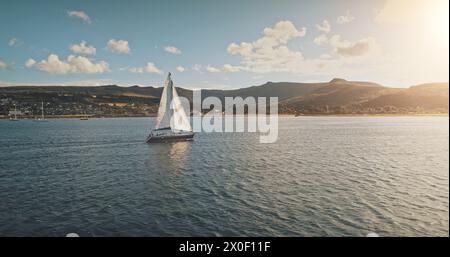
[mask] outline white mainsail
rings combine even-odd
[[[174,86],[173,89],[173,99],[172,101],[173,117],[171,126],[172,130],[192,131],[188,117],[185,112],[179,96],[178,95],[176,90]]]
[[[183,106],[171,79],[171,74],[169,73],[167,78],[165,84],[161,98],[159,107],[158,111],[157,124],[155,129],[160,129],[169,128],[173,131],[192,131],[189,120],[184,110]]]
[[[157,122],[156,129],[170,128],[170,120],[172,115],[172,111],[170,107],[170,104],[172,100],[172,91],[173,83],[170,77],[170,72],[165,83],[158,110]]]

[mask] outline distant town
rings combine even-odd
[[[405,115],[448,114],[449,108],[449,88],[448,83],[434,83],[415,86],[408,88],[389,88],[375,83],[347,81],[343,79],[334,79],[329,82],[317,83],[295,83],[281,82],[277,83],[269,82],[262,85],[233,90],[202,90],[202,97],[215,96],[223,100],[226,97],[279,97],[278,114],[301,115]],[[49,118],[103,117],[141,117],[156,116],[159,102],[162,91],[162,87],[144,87],[140,86],[124,87],[113,85],[81,87],[69,86],[22,86],[0,87],[0,118],[5,119],[15,116],[19,118],[34,118],[41,115],[43,104],[45,116]],[[178,93],[192,101],[192,90],[178,88]]]
[[[85,101],[81,102],[56,102],[51,99],[44,99],[40,102],[36,101],[31,102],[27,101],[22,102],[12,98],[2,98],[0,101],[0,118],[8,118],[16,115],[20,118],[33,118],[40,117],[42,113],[42,102],[44,107],[44,114],[46,117],[59,118],[84,117],[132,117],[153,116],[156,114],[158,106],[153,104],[141,104],[120,102],[118,103],[86,103]]]

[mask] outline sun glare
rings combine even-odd
[[[429,32],[432,39],[434,41],[440,45],[445,45],[448,49],[449,39],[449,2],[445,0],[446,1],[430,1],[432,4],[428,9],[425,16],[425,22],[426,28]]]

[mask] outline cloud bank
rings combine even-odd
[[[50,54],[47,59],[48,60],[43,60],[38,63],[31,65],[35,65],[40,70],[46,72],[50,74],[57,74],[80,73],[85,73],[89,74],[98,73],[103,73],[109,71],[109,65],[104,61],[94,62],[87,58],[82,56],[78,56],[70,55],[64,60],[59,59],[58,55],[54,54]]]

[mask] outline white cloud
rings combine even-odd
[[[295,33],[296,30],[293,24],[289,22],[292,25],[294,33],[288,34],[296,36],[286,36],[282,41],[277,35],[275,38],[268,36],[269,29],[264,29],[264,36],[252,42],[232,43],[228,46],[227,51],[232,55],[238,56],[242,59],[238,66],[228,66],[224,65],[223,68],[209,68],[210,72],[227,71],[231,72],[240,71],[246,71],[258,73],[264,73],[283,72],[297,74],[320,75],[326,74],[330,75],[343,73],[344,74],[350,73],[354,74],[358,69],[362,69],[362,65],[356,65],[356,63],[368,62],[366,56],[375,56],[370,54],[375,52],[378,49],[373,38],[362,39],[355,42],[341,39],[340,35],[335,35],[331,37],[324,34],[318,37],[314,40],[316,44],[328,44],[332,49],[330,53],[325,52],[314,58],[305,58],[300,51],[291,50],[288,46],[289,41],[297,36],[304,35],[304,33]]]
[[[293,38],[305,36],[306,32],[306,28],[304,26],[301,30],[297,30],[297,29],[291,21],[279,21],[273,28],[269,27],[264,29],[264,33],[265,37],[261,38],[261,42],[264,41],[269,41],[271,40],[266,40],[269,38],[280,43],[287,43],[287,41]],[[257,46],[259,42],[257,40],[256,44]]]
[[[194,64],[192,68],[192,70],[199,72],[201,72],[202,66],[203,65],[198,64]]]
[[[91,20],[89,16],[83,11],[68,11],[67,14],[71,17],[75,17],[80,19],[87,23],[91,23]]]
[[[225,72],[239,72],[241,68],[242,67],[234,66],[233,66],[229,64],[225,64],[222,69]]]
[[[231,73],[238,72],[245,69],[244,67],[240,66],[235,66],[228,64],[226,64],[221,67],[216,67],[209,65],[205,67],[199,64],[195,64],[191,69],[198,72],[202,73],[202,71],[206,71],[212,73],[218,73],[222,72],[227,73]]]
[[[234,66],[229,64],[222,65],[224,66],[220,68],[209,66],[206,67],[206,71],[213,73],[224,72],[229,72],[231,73],[238,72],[243,68],[239,66]]]
[[[251,55],[256,52],[261,52],[268,51],[281,45],[286,43],[290,40],[294,38],[301,37],[305,36],[306,32],[306,28],[303,27],[302,29],[298,30],[291,21],[280,21],[272,27],[265,28],[263,32],[264,36],[251,43],[243,42],[239,44],[232,43],[228,46],[227,50],[230,54],[235,55],[247,56]]]
[[[162,74],[162,71],[158,68],[152,63],[147,63],[146,67],[145,68],[146,72],[151,73],[155,73]]]
[[[12,47],[18,47],[22,45],[23,45],[23,41],[19,40],[21,39],[15,38],[11,38],[8,43],[9,46]]]
[[[2,61],[0,59],[0,70],[3,70],[8,68],[8,65]]]
[[[264,29],[262,37],[251,43],[245,42],[239,43],[241,44],[231,43],[226,50],[233,55],[237,55],[242,57],[241,66],[237,68],[237,69],[263,73],[277,71],[283,72],[293,71],[304,59],[301,52],[291,51],[286,45],[288,41],[298,37],[303,37],[306,32],[306,28],[302,28],[301,30],[297,30],[293,23],[289,21],[280,21],[272,27]],[[228,66],[224,69],[231,71]],[[231,70],[236,71],[236,67]]]
[[[87,43],[86,41],[82,41],[78,44],[74,44],[70,46],[70,50],[74,53],[78,54],[91,55],[95,55],[96,53],[96,48],[92,46],[87,45]]]
[[[220,69],[210,66],[207,66],[206,69],[208,72],[215,73],[220,72]]]
[[[319,36],[314,39],[314,43],[317,45],[322,45],[328,42],[328,39],[326,34],[323,34]]]
[[[128,54],[131,52],[128,41],[124,40],[120,40],[110,39],[107,43],[107,49],[114,53],[124,53]]]
[[[181,54],[181,52],[177,47],[171,46],[168,46],[164,47],[164,49],[165,51],[170,53],[173,54]]]
[[[25,66],[28,68],[30,68],[36,64],[36,61],[34,59],[30,58],[25,62]]]
[[[109,71],[109,67],[107,63],[103,61],[96,63],[90,62],[92,61],[87,58],[82,56],[77,56],[69,55],[67,59],[67,62],[73,66],[75,70],[75,72],[84,73],[102,73],[108,71]]]
[[[52,55],[49,55],[47,60],[43,60],[39,63],[38,64],[38,69],[39,69],[48,73],[53,74],[65,74],[73,71],[72,67],[69,63],[59,60],[58,56],[54,54],[50,54]]]
[[[153,73],[160,74],[164,73],[154,64],[155,63],[149,62],[143,67],[133,67],[128,70],[132,73],[140,73],[138,74],[147,73]]]
[[[331,26],[329,22],[327,21],[329,20],[324,20],[322,23],[322,25],[318,24],[316,24],[316,28],[320,31],[327,33],[329,33],[331,30]]]
[[[333,52],[342,57],[351,57],[362,56],[366,55],[370,53],[379,53],[381,50],[377,43],[375,39],[371,37],[361,39],[355,42],[351,42],[347,40],[342,40],[340,35],[333,35],[329,40],[329,44],[334,48]]]
[[[252,43],[243,42],[240,44],[232,43],[228,46],[227,50],[230,54],[235,55],[241,55],[245,56],[251,54],[253,50],[253,46]]]
[[[185,70],[187,69],[182,66],[178,66],[177,65],[176,70],[181,73],[185,71],[187,71]]]
[[[339,47],[348,47],[351,43],[350,41],[341,39],[341,36],[337,34],[331,36],[328,41],[330,45],[336,48]]]
[[[103,73],[109,71],[109,66],[107,62],[101,61],[96,63],[87,58],[82,56],[78,56],[70,55],[64,60],[59,59],[58,55],[54,54],[50,54],[47,59],[48,60],[43,60],[36,64],[37,68],[50,74],[56,74],[79,73],[86,73],[90,74],[95,73]]]
[[[142,67],[134,67],[127,69],[132,73],[144,73],[144,68]]]
[[[340,24],[344,24],[352,22],[355,18],[351,15],[350,14],[348,11],[346,15],[338,16],[336,20],[337,23]]]
[[[374,38],[365,38],[355,42],[347,44],[349,45],[344,45],[336,47],[335,52],[339,55],[344,57],[348,57],[361,56],[368,54],[371,52],[374,52],[378,48]]]

